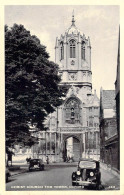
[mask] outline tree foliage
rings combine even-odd
[[[6,122],[6,145],[11,147],[15,144],[19,143],[23,143],[25,145],[33,145],[36,141],[36,139],[32,138],[29,129],[29,124],[35,124],[37,129],[43,130],[44,128],[43,122],[46,116],[50,113],[54,111],[56,107],[62,104],[65,94],[67,89],[60,86],[59,84],[61,80],[58,74],[58,65],[53,62],[49,61],[49,55],[46,51],[46,47],[40,43],[40,40],[36,36],[32,36],[29,31],[25,29],[23,25],[14,24],[12,28],[5,26],[5,88]]]

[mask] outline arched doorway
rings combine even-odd
[[[80,141],[76,138],[73,137],[73,151],[74,157],[74,161],[78,161],[80,157],[81,153],[80,148]]]
[[[69,158],[73,158],[74,161],[77,162],[81,156],[81,145],[80,141],[77,137],[73,136],[69,137],[68,137],[64,140],[64,144],[63,157],[64,161],[68,160],[66,159]]]

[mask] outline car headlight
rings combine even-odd
[[[77,171],[77,175],[80,175],[81,174],[80,171]]]
[[[92,172],[90,172],[90,176],[94,176],[94,173]]]

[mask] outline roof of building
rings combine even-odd
[[[115,90],[102,90],[101,93],[102,103],[101,101],[102,105],[102,108],[105,109],[111,109],[115,108]]]
[[[69,27],[69,28],[66,32],[69,34],[73,34],[71,33],[75,34],[78,34],[79,32],[79,31],[75,25],[71,25],[71,27]]]
[[[75,22],[74,16],[74,12],[73,10],[72,19],[72,24],[71,25],[66,31],[67,34],[76,34],[76,35],[81,31],[76,27]]]
[[[88,106],[100,107],[99,106],[99,99],[96,93],[96,90],[94,90],[94,94],[91,93],[87,94],[87,102]]]

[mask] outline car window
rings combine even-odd
[[[40,161],[36,159],[35,159],[29,161],[32,163],[35,163]]]
[[[96,163],[94,162],[84,161],[80,161],[79,166],[81,168],[96,168]]]

